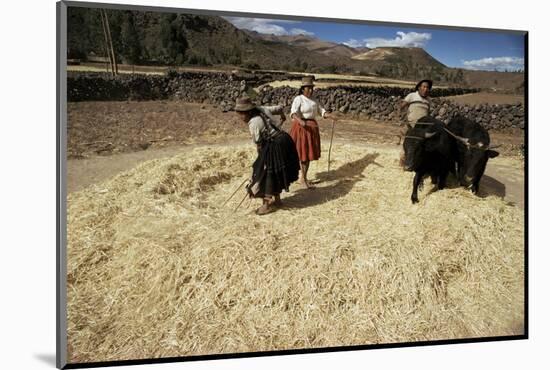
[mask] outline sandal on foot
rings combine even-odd
[[[275,209],[273,206],[266,204],[264,204],[258,208],[255,212],[258,215],[264,215],[272,212],[276,210]]]

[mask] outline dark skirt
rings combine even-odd
[[[290,135],[294,142],[299,156],[300,161],[305,162],[319,159],[321,154],[321,146],[319,128],[317,122],[311,119],[305,119],[305,126],[301,126],[296,119],[293,119],[290,131]]]
[[[290,184],[298,179],[299,167],[299,161],[294,142],[286,132],[280,131],[276,136],[269,140],[263,142],[258,152],[258,156],[253,165],[252,181],[247,188],[250,195],[254,197],[259,197],[279,195],[284,190],[288,192]]]

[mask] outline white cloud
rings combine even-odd
[[[296,21],[282,20],[278,20],[258,18],[229,17],[224,17],[227,21],[231,22],[234,26],[240,29],[244,29],[251,30],[264,34],[285,35],[293,34],[294,35],[300,34],[313,35],[313,34],[304,30],[296,28],[292,29],[290,32],[283,27],[274,23],[291,24],[300,23]]]
[[[392,39],[376,38],[369,38],[361,40],[351,39],[342,44],[355,48],[360,47],[365,47],[372,48],[388,46],[397,47],[424,47],[431,38],[431,33],[424,33],[410,32],[406,33],[398,30],[396,37]]]
[[[517,57],[489,57],[480,59],[467,61],[462,61],[464,67],[468,69],[485,70],[497,70],[499,71],[524,69],[524,59]]]
[[[424,47],[431,38],[431,33],[424,33],[410,32],[406,33],[398,30],[397,35],[394,39],[374,38],[368,38],[364,40],[367,47],[372,48],[388,46],[397,47]]]
[[[365,46],[365,43],[357,40],[355,39],[351,39],[342,43],[345,45],[354,48],[361,47]]]
[[[296,28],[294,28],[289,31],[289,33],[292,35],[299,35],[314,36],[314,33],[312,32],[307,31],[302,29]]]

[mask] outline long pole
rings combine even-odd
[[[334,131],[335,122],[333,118],[332,121],[332,129],[330,142],[328,156],[328,168],[327,172],[330,172],[330,160],[332,144],[333,141]]]
[[[109,61],[108,64],[108,71],[109,69],[113,75],[115,73],[114,72],[111,55],[108,44],[109,44],[108,39],[107,32],[107,28],[102,10],[100,8],[99,12],[100,14],[102,27],[104,35],[105,43],[105,51]]]
[[[111,35],[110,28],[106,11],[103,8],[103,11],[105,19],[106,26],[109,42],[114,68],[114,74],[117,75],[118,73],[118,67],[115,54]]]

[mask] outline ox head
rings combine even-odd
[[[491,158],[496,158],[500,153],[494,150],[493,149],[499,146],[491,145],[481,142],[471,142],[467,139],[463,139],[466,146],[466,150],[464,154],[464,180],[467,185],[471,185],[473,180],[481,178],[485,170],[487,162]]]
[[[423,164],[425,153],[425,148],[428,141],[437,136],[438,132],[426,132],[426,130],[421,130],[417,128],[413,128],[409,126],[409,128],[406,134],[403,144],[405,155],[405,160],[404,167],[406,171],[415,171]]]

